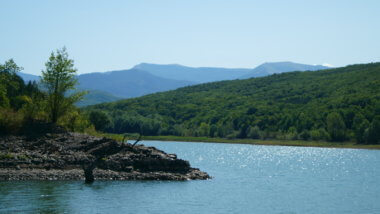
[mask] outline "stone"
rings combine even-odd
[[[168,154],[153,147],[148,147],[141,145],[132,146],[132,144],[126,143],[120,143],[112,139],[96,137],[84,134],[67,132],[60,130],[59,132],[43,134],[34,137],[22,136],[8,136],[0,137],[0,180],[84,180],[91,182],[98,180],[179,180],[210,179],[208,174],[190,166],[188,161],[180,159],[174,154]]]

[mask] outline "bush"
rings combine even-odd
[[[11,134],[17,134],[22,128],[24,123],[24,119],[23,114],[19,113],[21,112],[16,112],[10,109],[0,109],[0,135]]]
[[[82,132],[83,132],[91,125],[89,121],[82,115],[76,110],[71,110],[70,112],[66,113],[66,116],[61,118],[60,119],[58,123],[60,125],[71,131]]]

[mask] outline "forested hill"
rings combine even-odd
[[[237,138],[263,138],[321,140],[341,141],[348,140],[356,140],[362,143],[374,143],[379,142],[380,112],[380,63],[370,63],[318,71],[298,72],[275,74],[267,77],[209,83],[181,88],[173,91],[158,93],[137,98],[89,107],[87,110],[100,114],[104,111],[111,120],[110,125],[103,130],[118,133],[142,131],[145,135],[166,135],[203,136]]]

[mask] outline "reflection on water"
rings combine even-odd
[[[177,153],[179,158],[188,159],[193,166],[205,171],[215,178],[205,181],[172,182],[168,181],[118,181],[96,182],[90,185],[80,181],[64,182],[49,181],[43,182],[32,181],[6,182],[0,182],[0,213],[6,212],[17,213],[57,213],[380,213],[380,204],[378,199],[380,195],[380,151],[344,149],[336,149],[246,145],[158,142],[143,142],[144,144],[157,147],[170,153]]]

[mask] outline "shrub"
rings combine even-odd
[[[16,112],[10,109],[0,109],[0,135],[11,134],[16,134],[20,131],[23,126],[24,120],[23,114],[19,113],[21,112]]]

